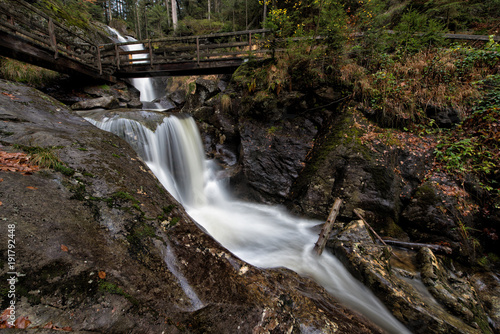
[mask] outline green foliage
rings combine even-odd
[[[394,29],[396,33],[394,41],[395,41],[395,48],[405,53],[415,53],[421,50],[429,47],[442,45],[444,41],[442,34],[444,30],[444,26],[437,21],[422,14],[421,14],[414,10],[411,10],[402,16],[401,20],[397,26]]]
[[[38,88],[48,84],[52,81],[57,79],[61,76],[59,73],[28,64],[17,61],[12,59],[0,57],[0,70],[1,76],[8,80],[23,83]]]
[[[481,85],[483,97],[474,106],[470,115],[465,119],[460,127],[452,132],[446,133],[442,141],[437,147],[435,153],[438,160],[443,163],[448,172],[456,176],[474,175],[478,178],[480,186],[489,193],[495,206],[500,207],[500,167],[498,163],[500,159],[500,135],[498,131],[500,127],[500,75],[496,74],[480,81],[475,85]]]
[[[42,0],[36,2],[36,5],[53,17],[71,26],[75,26],[85,30],[88,30],[91,25],[91,20],[102,20],[103,16],[103,12],[99,6],[90,1],[66,0]]]

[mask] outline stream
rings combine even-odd
[[[312,250],[318,236],[316,226],[324,222],[294,217],[280,207],[241,201],[231,197],[224,179],[218,177],[218,168],[215,162],[206,159],[197,125],[189,115],[173,114],[156,111],[137,110],[128,112],[90,111],[80,112],[80,115],[99,128],[113,133],[128,141],[164,186],[184,207],[189,215],[212,236],[231,252],[243,260],[257,267],[264,268],[286,267],[302,275],[312,278],[345,305],[361,313],[389,333],[399,334],[410,333],[365,286],[358,281],[348,272],[337,258],[325,250],[321,256],[317,256]],[[153,87],[149,78],[131,81],[141,92],[141,100],[148,102],[154,99]],[[119,40],[127,41],[131,39],[122,37],[117,33]]]

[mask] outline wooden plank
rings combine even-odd
[[[315,251],[317,255],[321,255],[325,247],[330,235],[335,222],[337,216],[339,212],[342,201],[340,198],[336,198],[336,199],[332,207],[326,223],[324,224],[318,239],[314,246],[313,250]]]
[[[50,43],[55,52],[54,55],[54,59],[56,59],[58,58],[58,54],[57,43],[54,28],[53,20],[50,17],[48,24],[48,30]]]
[[[196,46],[197,58],[197,62],[199,66],[200,60],[200,52],[199,39],[197,36],[196,41]]]
[[[115,53],[116,63],[117,69],[120,69],[120,55],[119,48],[116,44],[115,46]]]

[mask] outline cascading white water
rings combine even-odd
[[[153,101],[156,97],[154,94],[154,89],[151,78],[133,78],[129,80],[131,84],[141,92],[140,97],[141,101],[149,102]],[[115,36],[114,38],[115,42],[121,43],[137,41],[137,40],[130,36],[123,37],[115,28],[108,27],[109,31]],[[122,45],[122,49],[129,51],[136,51],[145,50],[144,46],[141,44]],[[137,54],[132,56],[132,58],[138,60],[147,58],[147,54]],[[146,60],[140,61],[134,63],[145,63]]]
[[[122,118],[117,115],[115,117],[98,120],[86,117],[89,122],[102,129],[115,134],[129,142],[164,186],[177,200],[185,205],[197,206],[206,203],[203,189],[203,164],[199,157],[204,155],[199,134],[196,124],[192,118],[187,116],[173,117],[166,117],[160,125],[153,131],[134,120]]]
[[[134,121],[121,118],[87,119],[100,128],[117,134],[131,143],[169,192],[183,204],[187,212],[216,239],[238,257],[249,263],[262,268],[285,267],[312,278],[343,303],[363,314],[389,333],[410,333],[407,329],[395,319],[379,300],[365,287],[349,274],[337,258],[325,251],[322,256],[317,256],[311,251],[318,235],[312,228],[322,222],[293,217],[280,208],[270,206],[238,201],[229,196],[222,182],[216,179],[212,161],[205,161],[200,138],[195,123],[190,117],[182,116],[181,119],[171,114],[153,131]]]

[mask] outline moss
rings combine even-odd
[[[86,200],[86,186],[82,183],[77,183],[79,184],[70,187],[69,190],[73,193],[70,198],[71,199],[81,200],[80,201]]]
[[[361,130],[354,125],[353,114],[351,111],[345,110],[330,126],[326,133],[321,134],[323,137],[316,140],[315,149],[313,156],[308,165],[310,169],[309,173],[315,173],[325,161],[332,151],[341,146],[344,146],[354,153],[360,153],[365,160],[374,160],[368,148],[364,145],[362,143],[360,139],[363,134]]]
[[[124,297],[135,306],[139,304],[138,300],[136,299],[116,284],[108,281],[102,280],[100,280],[98,285],[99,291],[112,294],[119,295]]]
[[[414,197],[418,199],[422,204],[431,205],[432,205],[438,202],[439,200],[434,188],[428,183],[426,183],[419,187]]]

